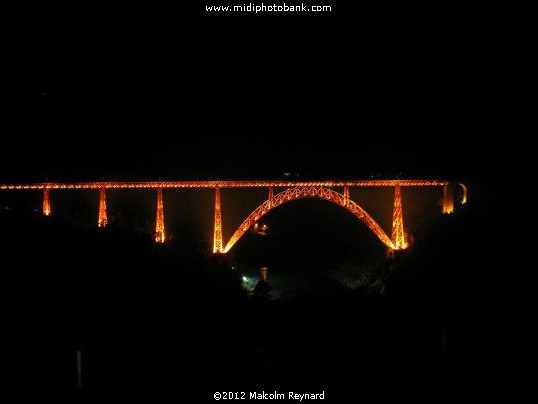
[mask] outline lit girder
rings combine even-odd
[[[384,231],[379,225],[368,213],[352,200],[346,199],[345,195],[324,187],[294,187],[286,190],[275,195],[271,200],[267,200],[256,208],[243,222],[231,237],[224,250],[225,253],[229,251],[238,240],[262,217],[272,209],[290,201],[303,198],[318,198],[327,200],[343,207],[349,211],[365,223],[382,242],[391,249],[395,248],[393,243]]]

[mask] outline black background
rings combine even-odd
[[[331,2],[331,13],[209,13],[202,4],[161,8],[148,5],[121,7],[26,8],[5,13],[3,24],[7,40],[3,52],[2,96],[4,101],[2,177],[7,181],[18,180],[121,178],[135,179],[174,178],[277,178],[286,170],[317,178],[333,176],[355,178],[375,173],[390,176],[461,178],[495,178],[511,169],[506,159],[525,151],[520,124],[525,107],[522,52],[525,26],[511,10],[493,8],[401,6],[382,4],[376,7]]]

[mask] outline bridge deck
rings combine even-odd
[[[51,182],[27,184],[4,184],[0,185],[0,190],[16,190],[49,189],[98,189],[102,188],[117,189],[141,189],[164,188],[254,188],[281,187],[285,188],[296,187],[394,187],[396,186],[407,187],[441,186],[448,185],[449,181],[445,180],[358,180],[356,181],[300,181],[296,182],[292,181],[158,181],[136,182],[88,182],[66,183]]]

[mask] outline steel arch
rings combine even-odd
[[[315,187],[296,187],[287,189],[275,195],[272,199],[268,199],[256,208],[243,222],[234,233],[224,249],[224,253],[227,253],[233,246],[248,230],[255,223],[271,210],[285,203],[295,200],[305,198],[320,198],[334,203],[346,209],[366,224],[369,229],[389,248],[395,249],[394,244],[381,227],[364,209],[344,195],[330,189],[322,187]]]

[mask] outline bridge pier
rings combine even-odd
[[[395,195],[393,212],[392,235],[392,242],[395,250],[401,250],[406,249],[408,245],[405,240],[405,235],[403,221],[403,215],[401,197],[401,186],[395,186]]]
[[[155,242],[158,243],[165,243],[165,233],[164,216],[163,193],[162,188],[158,188],[157,193],[157,208],[156,219]]]
[[[102,187],[100,190],[99,210],[98,221],[98,227],[106,227],[108,224],[107,214],[106,203],[106,188]]]
[[[454,207],[453,188],[448,184],[443,186],[443,202],[442,213],[445,214],[449,214],[453,213],[454,209]]]
[[[46,188],[44,188],[43,201],[43,215],[45,216],[49,216],[51,213],[50,192],[50,189]]]
[[[222,234],[222,226],[221,209],[220,188],[216,186],[215,191],[215,202],[214,223],[214,227],[213,250],[213,254],[219,254],[224,253],[223,249]]]

